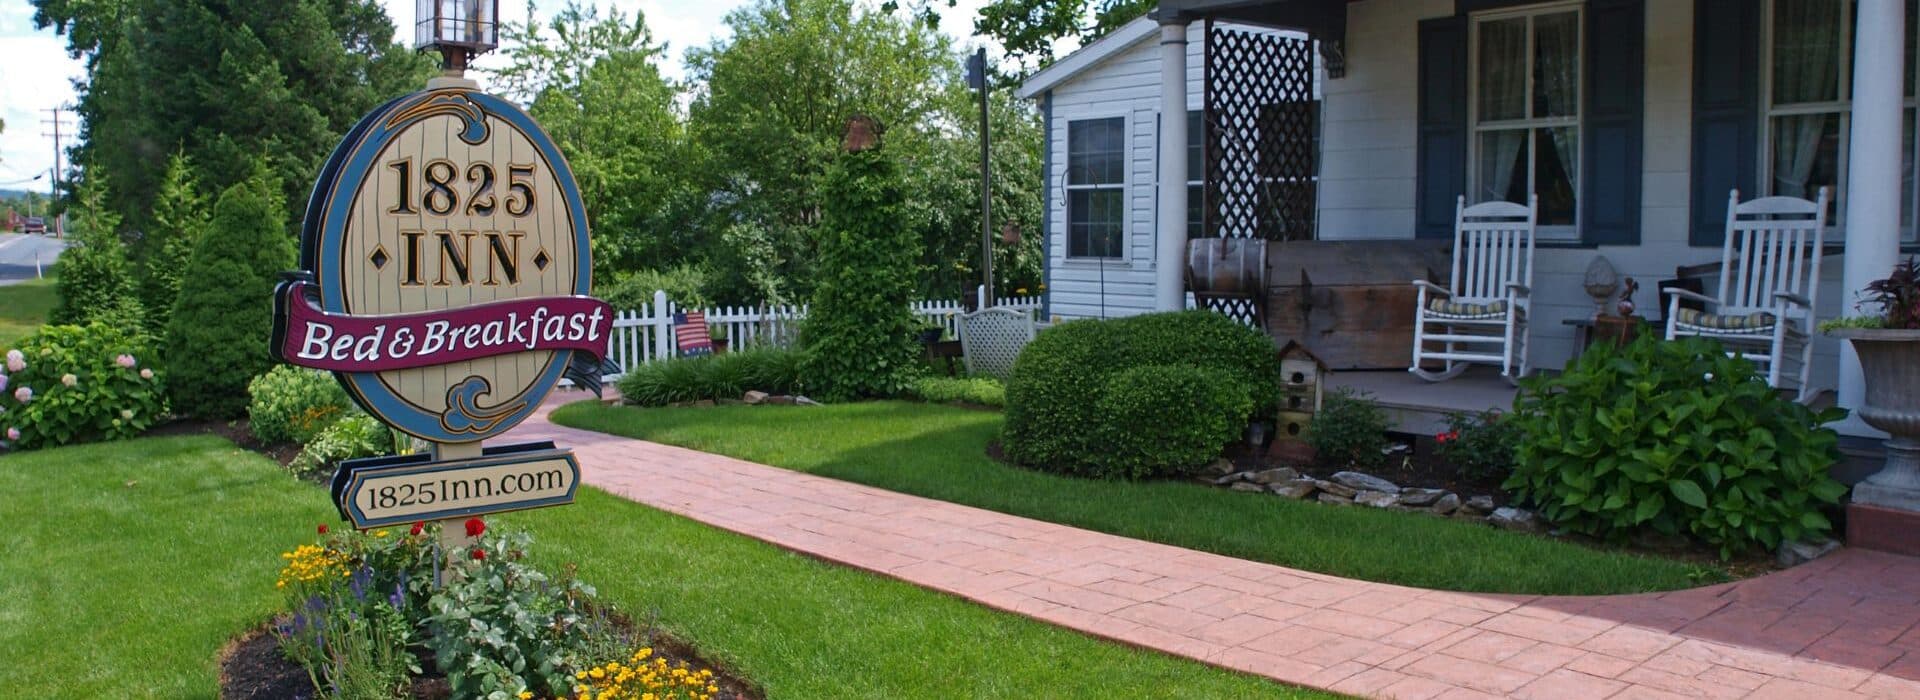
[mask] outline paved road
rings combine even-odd
[[[46,236],[9,233],[0,233],[0,286],[36,278],[36,257],[42,266],[50,266],[65,249],[69,241]]]

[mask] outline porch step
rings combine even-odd
[[[1344,387],[1365,393],[1384,411],[1392,431],[1413,434],[1433,435],[1446,430],[1446,416],[1458,412],[1476,412],[1492,409],[1510,411],[1516,390],[1499,372],[1498,368],[1475,366],[1451,380],[1430,383],[1404,370],[1352,371],[1335,372],[1329,375],[1327,382],[1329,390]]]

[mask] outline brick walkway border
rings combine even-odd
[[[554,440],[578,453],[587,483],[641,503],[822,559],[885,575],[1096,636],[1300,685],[1369,697],[1414,699],[1487,697],[1652,699],[1791,698],[1920,698],[1920,559],[1847,549],[1801,567],[1739,582],[1664,594],[1558,597],[1452,593],[1352,580],[1146,542],[876,489],[696,451],[556,426],[546,420],[547,410],[582,394],[559,395],[509,437]]]

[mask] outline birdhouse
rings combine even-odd
[[[451,67],[464,68],[467,60],[498,47],[498,0],[416,0],[415,49],[435,49],[441,52]]]
[[[1281,401],[1275,436],[1276,440],[1293,441],[1304,439],[1313,416],[1321,407],[1327,366],[1304,346],[1295,341],[1289,341],[1279,352],[1281,371]]]

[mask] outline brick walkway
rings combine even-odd
[[[516,439],[554,439],[578,453],[588,483],[642,503],[830,561],[878,573],[1098,636],[1300,685],[1380,698],[1810,698],[1920,698],[1920,560],[1847,549],[1811,564],[1747,581],[1673,593],[1623,596],[1553,597],[1449,593],[1351,580],[1092,532],[843,482],[679,448],[554,426],[542,412],[509,435]]]

